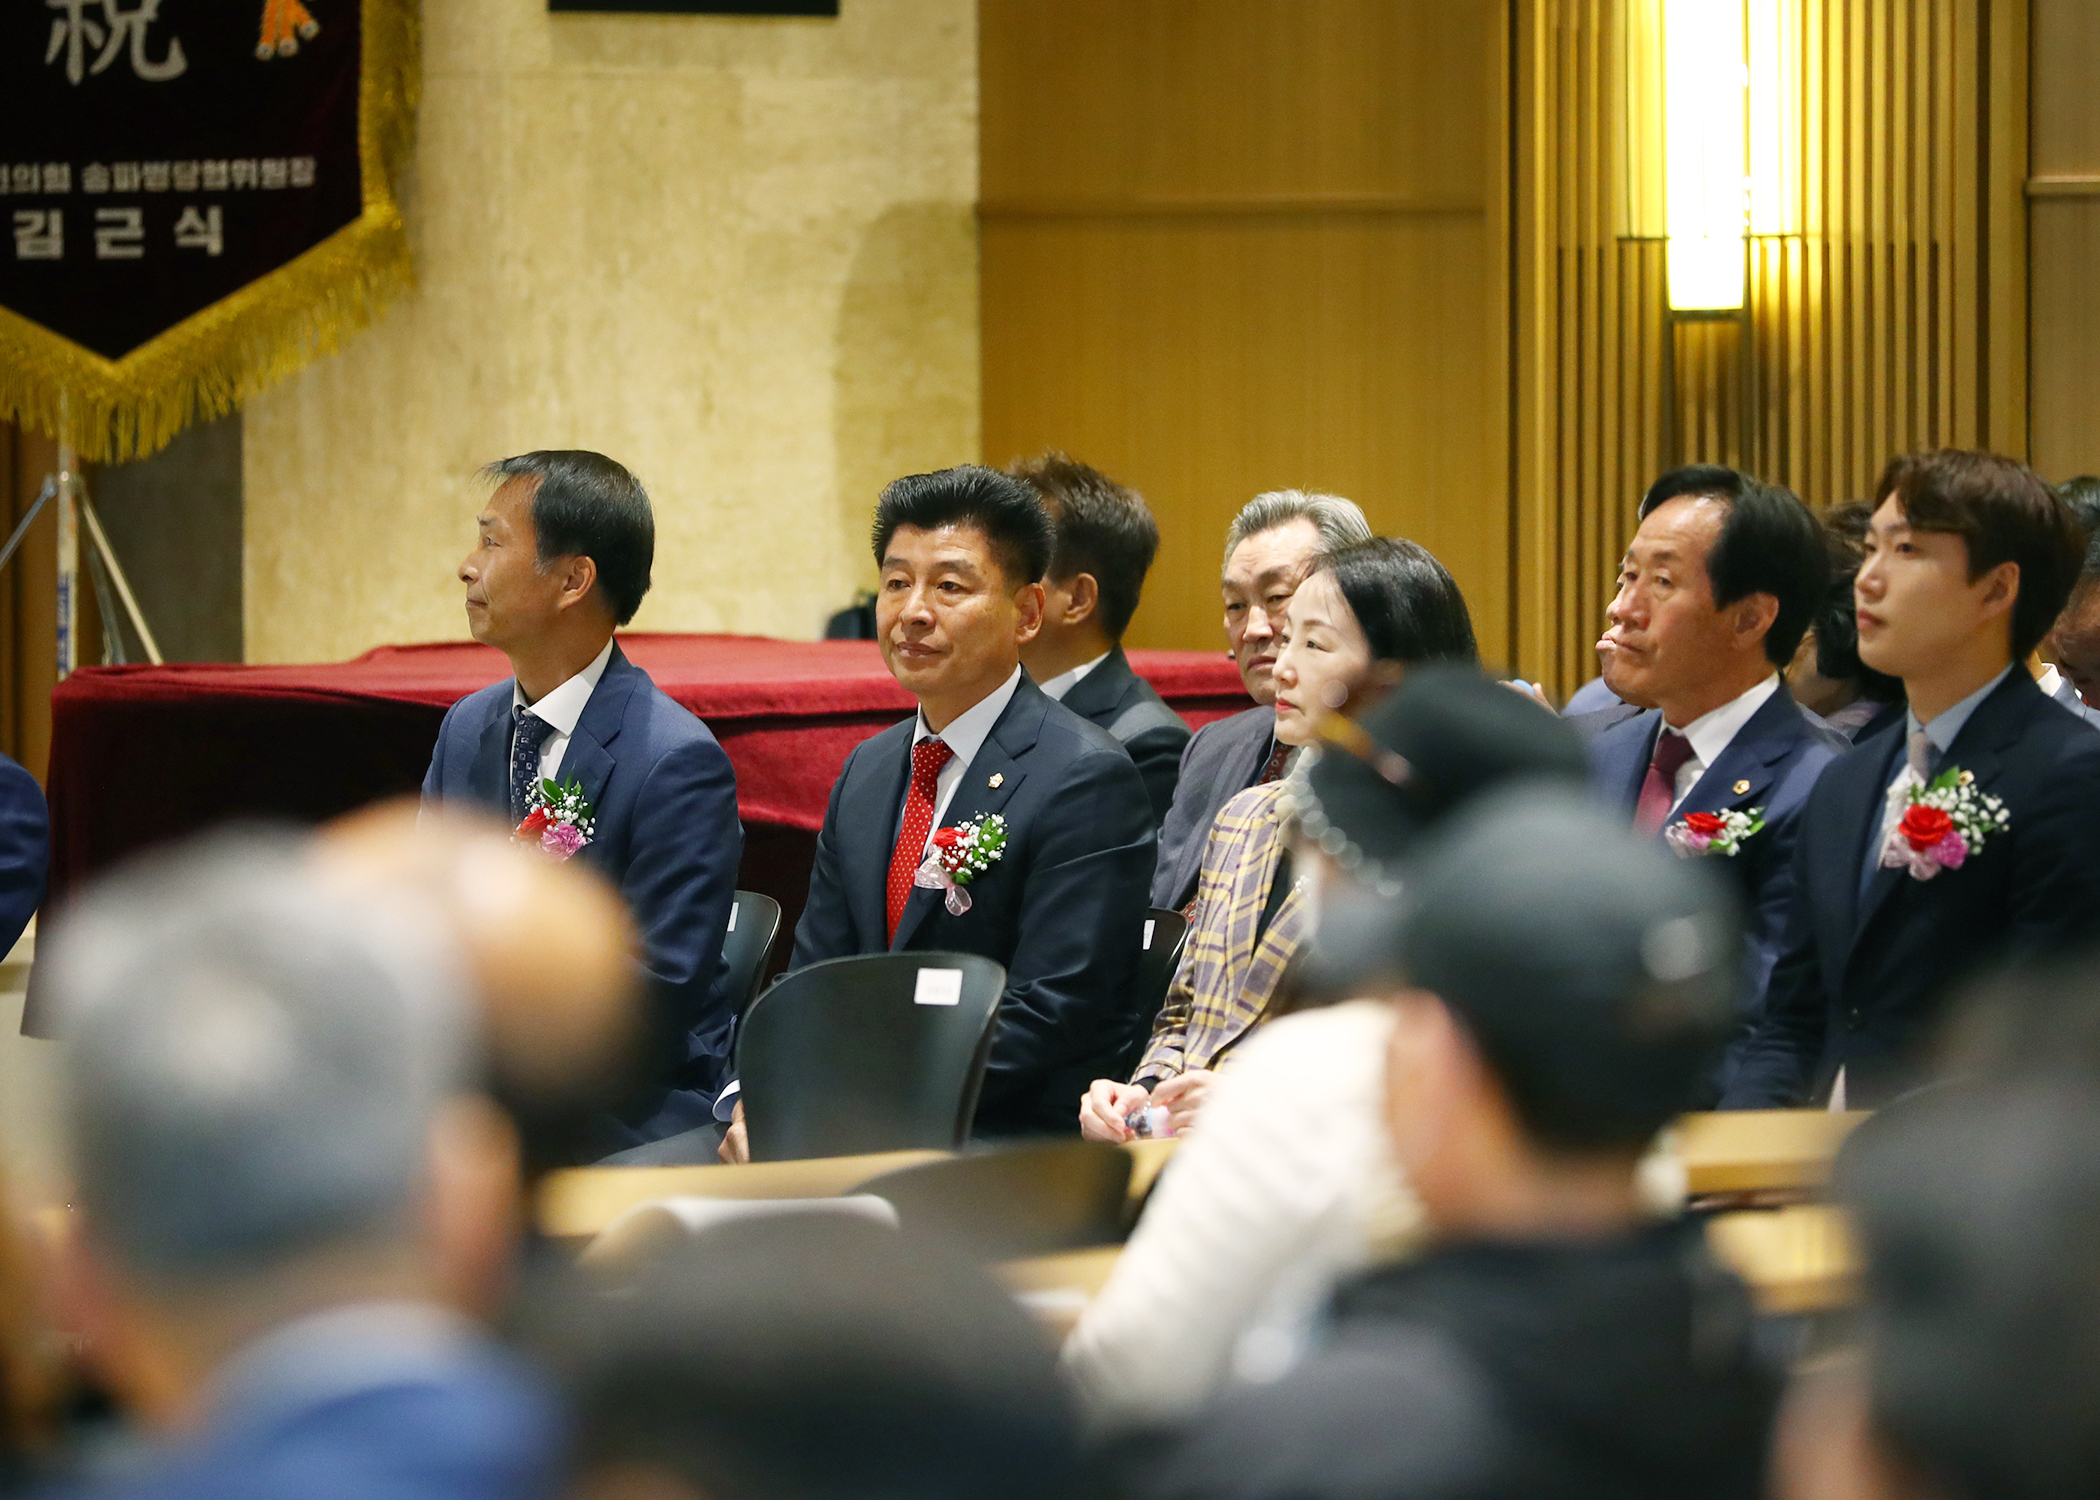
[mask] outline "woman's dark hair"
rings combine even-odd
[[[1817,673],[1828,680],[1853,682],[1862,697],[1876,703],[1900,702],[1904,695],[1903,683],[1866,665],[1859,656],[1854,579],[1863,554],[1862,542],[1872,510],[1862,502],[1849,502],[1827,511],[1824,522],[1830,574],[1829,589],[1811,624],[1814,631]]]
[[[1772,595],[1778,607],[1763,644],[1768,661],[1782,669],[1789,663],[1826,592],[1827,572],[1823,543],[1815,517],[1791,491],[1718,465],[1695,465],[1672,470],[1657,480],[1645,495],[1637,515],[1643,519],[1669,500],[1690,496],[1717,500],[1728,505],[1728,514],[1705,562],[1715,608],[1725,608],[1758,592]]]
[[[1468,608],[1455,581],[1439,561],[1421,545],[1404,539],[1376,538],[1318,555],[1311,572],[1330,572],[1368,642],[1372,660],[1411,663],[1430,661],[1478,662],[1477,646]]]
[[[645,490],[631,472],[604,455],[585,450],[541,450],[487,464],[482,474],[499,485],[515,477],[537,480],[531,503],[537,562],[543,566],[562,556],[588,556],[596,566],[598,585],[617,625],[628,624],[651,586],[654,538],[653,514]]]
[[[2018,565],[2019,581],[2011,619],[2012,660],[2023,661],[2039,645],[2063,608],[2079,576],[2088,541],[2071,507],[2027,466],[1996,454],[1962,450],[1936,450],[1900,457],[1887,465],[1876,492],[1877,503],[1896,498],[1913,530],[1959,535],[1966,544],[1970,582],[2008,560]]]
[[[878,568],[882,566],[891,539],[901,526],[929,529],[951,524],[975,526],[986,535],[992,554],[1012,588],[1043,579],[1054,547],[1054,533],[1049,513],[1033,487],[1021,480],[979,465],[962,465],[943,470],[899,478],[886,487],[877,504],[872,534],[873,552]]]

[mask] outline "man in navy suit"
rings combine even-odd
[[[918,714],[856,747],[835,784],[818,842],[808,901],[796,932],[791,968],[851,955],[914,950],[959,951],[992,958],[1008,972],[975,1125],[982,1135],[1073,1134],[1072,1101],[1128,1043],[1138,1022],[1132,993],[1156,845],[1149,799],[1135,765],[1111,736],[1045,695],[1020,667],[1020,652],[1039,627],[1053,532],[1043,505],[1027,484],[988,469],[965,466],[897,480],[882,495],[875,518],[878,642],[892,674],[920,703]],[[997,814],[1006,821],[1004,853],[967,886],[968,910],[950,913],[942,890],[913,883],[936,831]],[[746,1156],[740,1104],[720,1153],[730,1161]]]
[[[35,778],[17,762],[0,753],[0,957],[19,940],[44,898],[48,880],[50,831],[48,807]]]
[[[1120,642],[1140,602],[1143,582],[1159,546],[1158,527],[1141,497],[1094,468],[1051,451],[1005,471],[1033,486],[1051,514],[1056,539],[1044,581],[1045,607],[1041,628],[1022,651],[1021,662],[1045,694],[1108,732],[1126,749],[1145,781],[1157,822],[1164,821],[1174,798],[1182,754],[1191,737],[1188,726],[1130,666]]]
[[[246,834],[221,838],[124,873],[69,911],[43,956],[68,1058],[65,1104],[75,1150],[76,1255],[65,1283],[67,1325],[84,1333],[84,1358],[147,1440],[83,1489],[107,1500],[534,1500],[553,1493],[562,1418],[551,1393],[480,1326],[501,1300],[518,1209],[514,1138],[474,1085],[473,1018],[454,953],[420,910],[328,881],[299,846]]]
[[[505,459],[485,471],[497,484],[480,516],[478,542],[459,568],[472,635],[507,654],[516,675],[459,701],[445,716],[423,788],[424,800],[479,804],[516,825],[528,817],[548,780],[579,793],[595,826],[577,854],[617,885],[640,927],[663,1059],[643,1097],[601,1123],[600,1144],[606,1152],[635,1147],[706,1123],[728,1066],[737,997],[727,994],[723,947],[742,849],[734,773],[726,755],[704,724],[662,692],[620,652],[613,630],[631,619],[649,586],[655,528],[646,492],[624,467],[597,453],[558,450]]]
[[[1199,729],[1184,752],[1174,801],[1161,830],[1159,855],[1151,889],[1153,907],[1179,910],[1192,906],[1210,832],[1226,802],[1249,786],[1278,779],[1287,769],[1293,752],[1274,738],[1275,665],[1284,610],[1318,555],[1371,539],[1370,528],[1359,506],[1342,497],[1289,490],[1260,494],[1243,507],[1228,529],[1221,579],[1227,644],[1255,707]]]
[[[1855,585],[1861,661],[1902,681],[1909,705],[1904,731],[1878,735],[1827,769],[1807,802],[1795,851],[1796,902],[1763,1020],[1740,1058],[1724,1107],[1783,1107],[1811,1101],[1873,1108],[1921,1080],[1922,1054],[1950,990],[1987,964],[2059,953],[2100,937],[2100,735],[2040,691],[2023,665],[2061,610],[2079,570],[2084,540],[2064,503],[2025,466],[1995,455],[1944,450],[1900,460],[1885,473]],[[1979,847],[1946,842],[1948,807],[1990,818]]]
[[[1600,652],[1606,683],[1620,699],[1646,710],[1599,732],[1589,745],[1598,787],[1646,835],[1666,840],[1677,852],[1720,862],[1740,893],[1746,915],[1746,981],[1741,1042],[1755,1026],[1794,895],[1792,855],[1803,806],[1821,771],[1845,748],[1841,736],[1815,725],[1794,702],[1782,678],[1826,585],[1827,564],[1820,529],[1808,509],[1791,493],[1720,466],[1692,466],[1667,473],[1651,487],[1640,508],[1640,527],[1625,553]],[[1701,816],[1742,816],[1763,827],[1745,838],[1703,842],[1695,836]]]

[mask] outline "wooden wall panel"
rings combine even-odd
[[[2100,77],[2100,7],[2091,0],[2033,0],[2030,195],[2031,438],[2033,461],[2044,475],[2057,481],[2079,473],[2100,473],[2100,298],[2093,293],[2100,276],[2100,110],[2094,107],[2094,80]]]
[[[1750,309],[1742,323],[1667,323],[1658,243],[1624,237],[1626,153],[1614,87],[1629,0],[1516,0],[1512,92],[1515,274],[1512,390],[1519,585],[1514,593],[1519,662],[1563,693],[1591,675],[1614,567],[1647,480],[1673,462],[1714,461],[1740,465],[1824,505],[1863,496],[1889,455],[1925,445],[1982,446],[2027,455],[2026,220],[2019,197],[2026,156],[2026,10],[2024,0],[1792,0],[1788,9],[1804,67],[1799,119],[1804,159],[1801,234],[1753,241]]]
[[[984,453],[993,464],[1048,446],[1063,447],[1141,489],[1160,519],[1164,544],[1129,639],[1138,646],[1222,647],[1216,580],[1223,530],[1240,504],[1264,488],[1326,488],[1360,501],[1380,531],[1411,536],[1438,553],[1461,581],[1489,656],[1506,654],[1508,559],[1501,323],[1505,296],[1498,137],[1500,7],[1483,0],[1075,0],[981,0]]]

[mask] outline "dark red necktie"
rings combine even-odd
[[[1289,764],[1291,755],[1294,748],[1279,741],[1275,744],[1273,752],[1256,784],[1268,784],[1280,779],[1284,774]]]
[[[1658,736],[1652,758],[1638,798],[1634,822],[1636,832],[1653,835],[1662,828],[1676,799],[1676,779],[1679,771],[1692,757],[1693,752],[1688,739],[1681,733],[1665,728]]]
[[[887,940],[893,943],[904,910],[914,885],[914,877],[923,860],[926,842],[931,833],[938,794],[938,775],[953,753],[938,737],[918,741],[912,749],[912,776],[890,869],[887,892]]]

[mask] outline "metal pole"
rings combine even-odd
[[[56,677],[60,682],[68,678],[76,666],[78,612],[76,592],[79,560],[77,522],[73,497],[76,476],[73,472],[74,451],[69,443],[61,436],[58,456]]]
[[[83,487],[79,501],[80,515],[87,527],[90,538],[108,572],[150,662],[155,666],[164,665],[163,658],[93,507]]]
[[[56,494],[58,486],[56,476],[47,475],[36,500],[0,549],[0,571],[4,569],[21,543],[27,531],[48,501]]]

